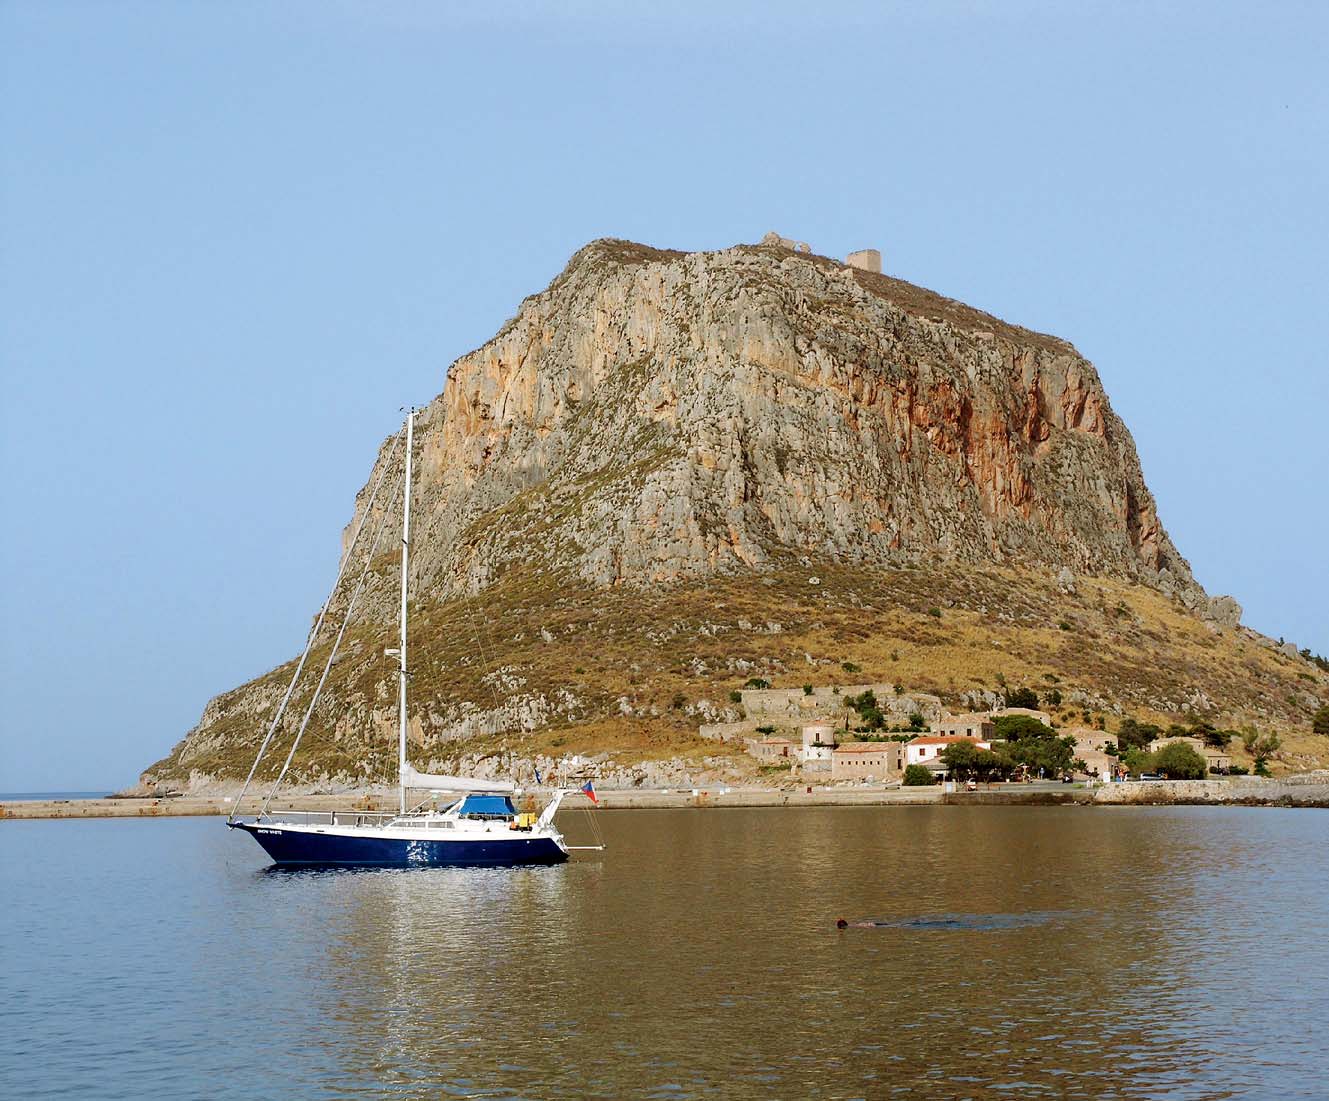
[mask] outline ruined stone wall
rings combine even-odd
[[[933,720],[942,713],[941,700],[935,696],[919,693],[897,695],[893,683],[876,683],[842,686],[815,686],[810,696],[801,689],[750,689],[741,691],[741,702],[749,718],[784,724],[800,724],[823,720],[831,722],[842,721],[846,713],[845,699],[869,690],[873,692],[883,713],[903,719],[916,712],[922,714],[926,720]]]

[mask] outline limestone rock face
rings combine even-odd
[[[436,597],[477,590],[513,561],[555,566],[599,585],[639,585],[761,567],[782,553],[814,552],[860,563],[988,562],[1032,565],[1058,573],[1127,577],[1175,595],[1197,613],[1228,623],[1241,614],[1234,602],[1212,605],[1160,523],[1128,430],[1113,412],[1095,368],[1064,341],[1016,327],[907,283],[771,244],[688,255],[605,239],[584,247],[545,291],[529,298],[492,341],[451,365],[443,391],[417,421],[415,583]]]

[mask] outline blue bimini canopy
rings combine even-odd
[[[458,811],[460,816],[493,817],[511,817],[515,815],[515,809],[509,797],[501,795],[472,794],[465,797]]]

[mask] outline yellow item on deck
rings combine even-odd
[[[531,828],[535,825],[538,816],[533,813],[522,813],[517,815],[516,824],[519,829]]]

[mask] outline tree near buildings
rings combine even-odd
[[[1281,746],[1281,738],[1277,733],[1271,732],[1262,735],[1258,733],[1254,727],[1248,727],[1242,734],[1242,741],[1245,748],[1252,757],[1254,762],[1253,771],[1258,776],[1269,776],[1268,762]]]
[[[1219,730],[1209,727],[1198,734],[1207,747],[1225,749],[1228,743],[1238,736],[1236,731],[1228,729]]]
[[[1009,748],[1010,757],[1015,763],[1024,765],[1034,772],[1041,772],[1044,777],[1054,777],[1070,771],[1073,765],[1075,740],[1071,737],[1060,738],[1054,737],[1049,738],[1027,739],[1011,744]]]
[[[996,779],[1003,779],[1010,776],[1015,771],[1016,763],[1007,753],[996,750],[979,750],[975,763],[979,777],[986,782]]]
[[[1073,764],[1075,740],[1071,737],[1059,738],[1051,728],[1029,716],[998,716],[994,722],[997,736],[1007,742],[1006,752],[1013,764],[1023,764],[1035,773],[1042,769],[1043,776],[1054,776],[1069,771]]]
[[[1049,727],[1031,716],[1017,715],[999,715],[994,718],[993,722],[996,737],[1011,743],[1031,738],[1046,738],[1055,737],[1055,732]]]
[[[951,776],[958,779],[977,779],[986,782],[1011,774],[1015,767],[1015,763],[1008,754],[982,749],[967,740],[948,745],[940,754],[941,761],[946,764]]]
[[[934,776],[925,766],[918,764],[910,764],[905,769],[902,782],[904,786],[931,786],[934,782]]]
[[[1131,747],[1126,750],[1122,759],[1124,765],[1131,774],[1136,776],[1153,771],[1153,755],[1145,750],[1138,747]]]
[[[1171,742],[1152,755],[1152,769],[1171,780],[1196,779],[1204,779],[1207,773],[1206,760],[1193,748],[1185,742]]]
[[[1118,732],[1119,745],[1123,751],[1129,748],[1144,749],[1163,732],[1158,725],[1138,723],[1134,718],[1127,717],[1121,721]]]
[[[958,779],[966,779],[976,773],[975,760],[979,751],[975,744],[969,741],[959,741],[946,746],[939,755],[941,761],[946,765],[951,776]]]

